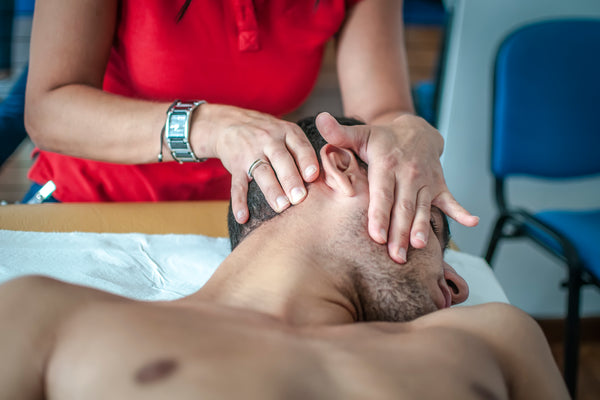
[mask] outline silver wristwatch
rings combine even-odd
[[[187,162],[201,162],[206,160],[206,158],[199,159],[194,153],[189,142],[189,136],[192,112],[200,105],[207,102],[203,101],[185,101],[177,100],[168,108],[165,126],[165,131],[167,144],[174,159],[180,163]]]

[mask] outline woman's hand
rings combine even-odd
[[[315,151],[301,128],[297,125],[260,112],[229,106],[206,103],[197,109],[201,116],[193,123],[199,126],[198,134],[192,133],[191,139],[206,135],[211,139],[198,144],[198,154],[209,154],[219,158],[232,176],[231,199],[233,212],[238,223],[245,223],[249,218],[247,202],[248,183],[254,178],[274,211],[281,212],[292,204],[297,204],[305,198],[307,193],[304,183],[313,181],[319,176],[319,166]],[[259,164],[252,172],[252,179],[247,175],[250,167],[258,158],[268,162]],[[210,147],[203,148],[203,144]]]
[[[421,118],[408,114],[398,117],[386,125],[371,125],[341,126],[330,114],[322,113],[316,119],[317,127],[324,138],[331,144],[352,149],[364,161],[370,166],[368,172],[370,196],[368,215],[368,231],[373,240],[382,244],[387,242],[389,255],[398,263],[405,263],[409,244],[416,248],[424,248],[427,242],[430,230],[430,205],[435,205],[450,217],[465,226],[475,226],[479,221],[478,217],[473,216],[457,202],[447,188],[439,158],[443,150],[443,139],[437,131]]]

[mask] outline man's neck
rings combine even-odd
[[[318,249],[324,246],[316,246],[320,238],[314,238],[314,230],[302,229],[291,232],[276,220],[262,226],[246,238],[219,267],[215,273],[202,289],[189,299],[200,300],[235,308],[247,309],[271,316],[285,323],[293,325],[317,325],[351,323],[358,319],[358,301],[349,277],[342,273],[333,275],[331,271],[344,271],[344,265],[335,265],[331,257]]]

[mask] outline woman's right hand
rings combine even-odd
[[[261,112],[224,105],[205,103],[196,109],[190,138],[193,149],[199,156],[205,154],[219,158],[225,167],[232,175],[231,199],[234,216],[239,223],[245,223],[249,217],[247,202],[248,185],[252,178],[256,181],[270,206],[277,212],[283,211],[291,204],[297,204],[305,198],[307,193],[304,182],[313,182],[319,175],[319,166],[315,151],[303,131],[298,125]],[[249,167],[259,158],[269,162],[261,164],[254,169],[251,179],[248,175]]]

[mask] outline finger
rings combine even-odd
[[[357,153],[367,163],[366,154],[367,145],[370,133],[370,129],[368,125],[363,125],[347,126],[339,124],[335,118],[325,111],[316,116],[315,123],[317,128],[323,137],[327,142],[337,146],[351,149]]]
[[[286,146],[281,142],[274,146],[264,150],[271,163],[271,167],[275,174],[278,185],[282,188],[286,195],[288,200],[293,204],[297,204],[303,200],[307,193],[303,180],[299,173],[298,168],[292,156]]]
[[[392,212],[389,236],[388,241],[388,251],[391,258],[398,263],[405,263],[407,259],[407,251],[410,241],[410,233],[415,214],[417,192],[409,186],[397,184],[396,199]]]
[[[283,191],[277,179],[273,170],[269,164],[264,163],[256,167],[253,173],[253,177],[263,193],[267,201],[273,210],[279,213],[286,209],[290,204],[288,198]]]
[[[425,186],[418,191],[417,198],[415,215],[410,233],[410,244],[415,248],[423,248],[427,245],[430,229],[431,207],[431,197],[429,188]]]
[[[314,181],[319,175],[319,165],[315,150],[306,136],[306,135],[298,125],[293,124],[290,133],[286,135],[286,146],[294,158],[299,170],[302,174],[304,180],[308,182]]]
[[[368,223],[368,228],[369,234],[373,240],[381,244],[387,243],[388,238],[388,233],[391,213],[395,197],[395,179],[393,174],[385,173],[378,173],[376,167],[369,168],[368,177],[370,183],[369,194]]]
[[[249,213],[247,203],[248,179],[247,174],[232,174],[231,199],[232,211],[237,222],[241,224],[246,223],[249,217]]]
[[[448,216],[464,226],[473,227],[479,223],[480,217],[474,216],[460,205],[455,199],[450,192],[446,190],[438,195],[433,201],[432,204],[436,206]]]

